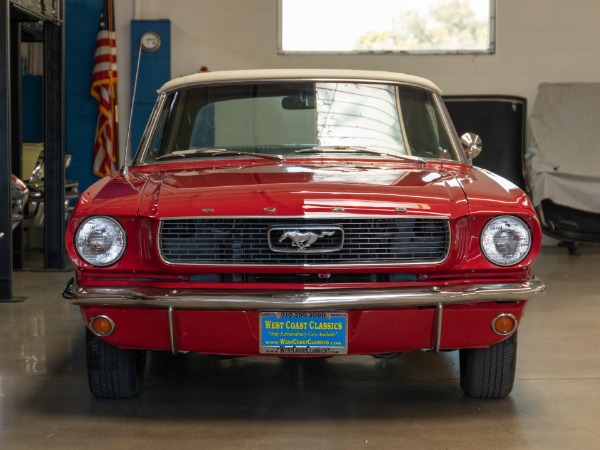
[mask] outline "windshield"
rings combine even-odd
[[[155,117],[156,126],[143,140],[136,162],[143,164],[182,158],[237,157],[276,155],[286,158],[320,154],[329,156],[346,153],[363,154],[367,157],[387,156],[425,158],[458,159],[445,128],[433,93],[416,87],[375,83],[286,81],[192,87],[165,94],[157,104],[161,109]]]

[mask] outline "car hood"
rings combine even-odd
[[[463,189],[456,176],[447,171],[436,170],[418,165],[400,168],[396,166],[385,167],[370,165],[323,165],[322,160],[319,165],[263,165],[247,167],[199,168],[170,168],[166,170],[158,170],[150,174],[140,196],[138,214],[145,217],[250,216],[258,217],[279,216],[334,216],[340,214],[373,215],[405,214],[410,215],[448,217],[468,214],[468,207]]]
[[[500,204],[504,213],[516,213],[532,206],[526,194],[512,183],[487,171],[473,167],[457,165],[446,167],[442,164],[410,165],[324,164],[320,161],[298,165],[265,165],[216,167],[150,166],[123,171],[100,180],[81,195],[74,216],[105,215],[143,216],[151,218],[213,216],[334,216],[338,214],[376,215],[401,214],[427,216],[460,217],[474,212],[497,213]]]

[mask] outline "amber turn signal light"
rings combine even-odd
[[[89,322],[89,328],[95,335],[100,336],[107,336],[111,335],[114,331],[115,325],[114,321],[107,316],[99,315],[91,318]]]
[[[492,321],[491,326],[493,331],[498,334],[504,336],[510,335],[516,330],[518,321],[514,315],[506,313],[496,316]]]

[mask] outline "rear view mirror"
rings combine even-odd
[[[480,137],[476,134],[468,132],[461,136],[461,143],[463,146],[467,158],[471,161],[475,158],[481,153],[482,147],[482,141]]]

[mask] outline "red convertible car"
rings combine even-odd
[[[87,328],[87,363],[90,389],[97,398],[126,398],[140,393],[147,350],[214,355],[284,357],[328,357],[342,355],[386,356],[414,350],[460,352],[460,384],[466,395],[478,398],[502,398],[510,393],[514,380],[518,330],[527,301],[545,291],[543,283],[529,273],[541,246],[540,227],[528,196],[509,181],[471,165],[482,144],[476,135],[457,136],[436,86],[426,79],[388,72],[335,70],[268,70],[201,73],[173,80],[162,87],[133,164],[97,182],[82,194],[67,228],[68,254],[76,266],[76,277],[65,286],[64,297],[81,308]]]

